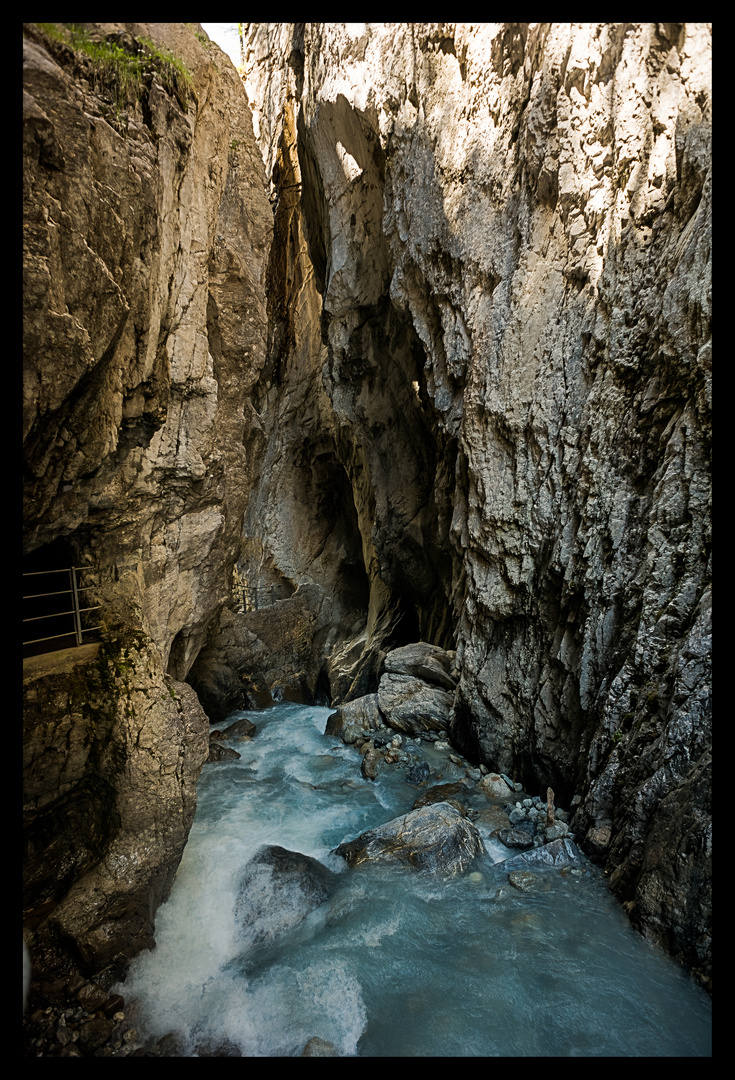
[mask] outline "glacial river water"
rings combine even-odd
[[[409,810],[418,795],[399,766],[385,767],[375,782],[362,779],[358,751],[323,733],[331,709],[282,704],[260,713],[236,714],[219,728],[246,714],[259,728],[253,741],[228,743],[242,755],[239,761],[204,765],[195,820],[168,902],[157,911],[155,949],[137,957],[120,992],[136,1004],[138,1033],[150,1040],[176,1031],[184,1056],[210,1056],[219,1049],[246,1056],[294,1056],[316,1035],[347,1056],[709,1056],[711,1052],[711,1004],[709,998],[672,962],[633,931],[597,868],[585,861],[574,872],[542,869],[539,890],[531,894],[514,890],[500,860],[512,854],[485,835],[488,851],[465,876],[446,881],[394,866],[348,868],[332,851],[343,841]],[[238,883],[245,864],[266,843],[313,856],[341,876],[330,900],[262,948],[250,946],[247,924],[238,914]],[[296,920],[274,896],[272,919],[284,927]]]

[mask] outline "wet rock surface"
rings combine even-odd
[[[160,734],[170,680],[192,682],[210,719],[281,697],[348,704],[376,694],[379,708],[345,724],[370,773],[406,764],[416,734],[424,751],[448,737],[472,768],[515,778],[542,799],[549,784],[573,815],[545,825],[524,806],[506,810],[535,839],[567,826],[602,866],[634,925],[708,982],[711,952],[711,26],[705,23],[245,24],[247,98],[235,69],[195,24],[84,24],[128,50],[147,36],[190,66],[194,92],[168,87],[156,66],[122,104],[82,55],[31,23],[24,26],[24,551],[33,554],[61,543],[68,560],[89,566],[106,622],[146,636],[146,673],[115,681],[115,724],[104,708],[49,727],[49,762],[69,734],[69,768],[90,808],[116,806],[124,844],[110,847],[118,818],[105,811],[102,833],[69,828],[51,858],[94,883],[107,867],[125,879],[118,906],[98,912],[94,900],[115,890],[79,887],[58,924],[104,949],[105,926],[125,927],[128,954],[148,939],[149,925],[183,841],[178,753]],[[136,824],[145,803],[152,849],[165,850],[161,874],[146,857],[129,907]],[[70,882],[62,873],[49,892],[34,858],[31,920],[44,919]],[[148,779],[121,801],[107,788],[109,746],[116,783],[131,763]],[[32,808],[31,846],[61,839],[49,805],[45,820]],[[441,767],[445,783],[471,773],[448,757]]]
[[[530,791],[550,784],[566,804],[578,792],[576,832],[608,869],[613,889],[638,926],[707,978],[710,900],[694,879],[711,881],[711,595],[711,26],[705,23],[283,24],[247,24],[246,83],[257,137],[287,237],[278,274],[282,338],[289,343],[289,376],[278,380],[276,360],[261,393],[276,403],[267,457],[290,464],[270,489],[262,482],[251,519],[255,564],[319,576],[317,538],[326,544],[336,594],[359,576],[370,600],[363,654],[421,638],[456,651],[457,691],[450,717],[451,740],[473,761],[521,779]],[[314,497],[338,477],[356,511],[319,530],[314,521]],[[333,701],[375,692],[343,683]],[[274,527],[285,501],[294,530]],[[305,319],[290,319],[295,294]],[[386,635],[401,617],[402,640]]]
[[[283,935],[298,926],[309,913],[327,901],[335,887],[338,876],[314,858],[270,844],[257,853],[244,869],[240,877],[235,919],[243,928],[249,952],[256,947],[267,947]]]
[[[367,831],[354,840],[339,846],[336,850],[351,866],[358,866],[365,862],[394,862],[412,867],[417,870],[451,876],[463,872],[476,856],[484,851],[481,839],[477,831],[460,810],[445,801],[415,810],[383,826]]]

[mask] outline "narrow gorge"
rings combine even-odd
[[[711,27],[708,23],[243,24],[241,69],[195,23],[24,24],[23,167],[23,537],[26,574],[78,568],[89,630],[51,651],[23,650],[24,938],[30,957],[32,1002],[90,980],[109,989],[155,941],[156,913],[169,896],[191,829],[212,727],[240,710],[257,719],[276,701],[331,707],[341,718],[388,714],[380,695],[393,671],[386,655],[423,641],[453,665],[435,676],[447,701],[445,738],[474,768],[511,777],[534,796],[552,789],[580,849],[598,866],[633,927],[711,992]]]

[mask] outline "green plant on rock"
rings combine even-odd
[[[137,43],[137,52],[131,52],[114,41],[93,39],[85,27],[75,24],[36,23],[36,27],[53,40],[64,44],[85,61],[90,80],[95,90],[109,93],[117,109],[121,109],[132,100],[140,99],[146,91],[146,76],[155,73],[166,91],[177,97],[183,110],[187,110],[188,102],[194,95],[193,79],[188,69],[181,59],[163,47],[155,45],[149,38],[131,39]]]

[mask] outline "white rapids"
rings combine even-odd
[[[327,1041],[340,1056],[711,1056],[711,1002],[671,960],[644,941],[631,927],[596,867],[586,861],[573,873],[551,868],[539,871],[539,891],[523,894],[510,886],[501,860],[511,854],[486,836],[487,851],[464,876],[446,882],[398,867],[361,866],[350,870],[332,851],[342,842],[409,810],[418,795],[398,766],[384,768],[374,783],[360,776],[358,752],[323,734],[331,709],[282,704],[260,713],[234,714],[221,727],[246,714],[259,729],[252,741],[228,743],[241,754],[240,760],[205,765],[199,783],[197,813],[169,900],[156,913],[156,948],[134,959],[125,982],[116,988],[135,1009],[138,1034],[150,1041],[174,1031],[183,1056],[298,1056],[311,1037]],[[330,899],[297,923],[274,904],[273,917],[288,927],[267,949],[250,950],[246,929],[236,920],[237,882],[247,862],[266,843],[310,855],[341,876]]]

